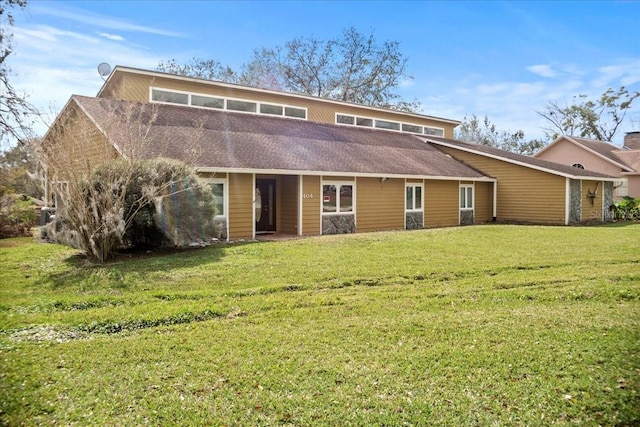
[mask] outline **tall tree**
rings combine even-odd
[[[640,92],[630,92],[622,85],[617,91],[611,88],[607,89],[600,97],[594,100],[589,99],[587,95],[581,94],[573,97],[573,104],[562,106],[556,102],[549,102],[543,111],[536,112],[547,121],[548,126],[543,128],[547,136],[553,140],[562,135],[578,136],[603,141],[612,141],[618,131],[634,101],[640,96]]]
[[[0,0],[0,148],[2,148],[8,138],[13,138],[19,141],[29,135],[29,121],[30,115],[37,114],[36,108],[27,101],[25,96],[18,93],[10,83],[11,70],[6,61],[13,51],[12,39],[13,37],[11,30],[14,24],[13,7],[25,8],[27,4],[27,0]]]
[[[193,59],[191,64],[180,65],[173,59],[159,63],[158,70],[178,74],[204,78],[211,78],[269,89],[281,90],[355,103],[397,109],[405,111],[416,111],[420,109],[420,102],[403,100],[396,91],[403,80],[412,78],[407,73],[407,58],[401,53],[399,43],[394,41],[378,42],[373,34],[362,34],[352,26],[341,32],[339,36],[326,40],[310,37],[299,37],[289,41],[282,46],[254,50],[252,58],[237,71],[212,60]]]
[[[490,120],[486,115],[482,119],[474,115],[469,116],[465,116],[459,127],[455,130],[455,137],[460,140],[485,145],[503,150],[521,154],[530,155],[534,153],[546,144],[539,139],[526,141],[524,132],[520,129],[515,132],[500,130]]]

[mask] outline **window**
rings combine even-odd
[[[306,119],[306,110],[302,108],[289,107],[285,107],[285,116],[290,117],[304,119]]]
[[[224,109],[224,99],[220,98],[198,95],[191,95],[191,105],[203,107],[220,109]]]
[[[444,130],[440,128],[436,128],[425,126],[424,129],[424,134],[429,135],[435,136],[439,136],[443,137],[444,135]]]
[[[377,128],[395,130],[400,130],[400,124],[401,123],[382,120],[376,120],[375,123],[375,127]]]
[[[473,209],[473,185],[460,185],[460,209]]]
[[[578,163],[575,163],[571,166],[579,169],[585,169],[585,168],[582,164]]]
[[[229,110],[249,112],[257,112],[257,104],[254,102],[243,101],[237,100],[227,100],[227,109]]]
[[[282,106],[267,104],[261,104],[260,107],[260,113],[264,114],[275,115],[283,115],[283,108]]]
[[[411,184],[406,186],[406,211],[422,211],[422,185]]]
[[[152,100],[154,101],[187,105],[189,104],[189,95],[186,93],[167,91],[153,88],[152,91]]]
[[[402,131],[404,132],[408,132],[422,134],[422,126],[420,126],[402,123]]]
[[[373,127],[373,119],[358,117],[356,119],[356,125],[358,126]]]
[[[343,124],[354,125],[355,123],[355,118],[354,116],[350,116],[338,114],[336,116],[336,123],[339,124]]]
[[[216,216],[226,216],[226,212],[225,210],[226,206],[225,189],[225,183],[221,181],[217,181],[215,182],[209,182],[210,188],[211,188],[215,198]]]
[[[296,107],[266,103],[259,103],[258,101],[248,100],[229,99],[221,97],[193,93],[173,91],[168,89],[151,88],[150,100],[152,101],[194,106],[199,107],[220,109],[269,115],[284,116],[293,118],[307,120],[307,108]]]
[[[332,184],[323,184],[323,214],[344,213],[348,213],[353,212],[353,184],[332,183]]]

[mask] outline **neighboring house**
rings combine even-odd
[[[96,97],[72,96],[44,138],[43,147],[49,151],[75,147],[79,140],[91,142],[78,153],[66,155],[74,161],[92,164],[109,158],[135,155],[142,159],[163,156],[189,161],[211,185],[218,200],[218,221],[223,224],[222,239],[253,239],[260,233],[280,233],[300,236],[475,224],[499,220],[534,223],[567,224],[591,220],[606,221],[613,178],[604,175],[452,140],[458,121],[267,90],[117,66]],[[63,188],[65,176],[48,176],[48,201],[54,200],[55,189]],[[147,121],[146,144],[138,144],[135,137],[142,121]]]
[[[636,198],[640,197],[640,132],[630,132],[625,135],[624,146],[621,148],[606,142],[571,136],[561,136],[535,154],[534,157],[601,173],[620,178],[615,184],[614,195],[618,198],[629,196]]]

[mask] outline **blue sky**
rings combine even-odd
[[[353,26],[363,33],[373,31],[378,41],[390,40],[399,42],[401,51],[408,57],[408,70],[413,79],[404,82],[400,90],[403,98],[421,100],[425,114],[460,120],[467,114],[486,115],[501,129],[514,131],[521,128],[528,139],[542,137],[543,120],[536,114],[549,102],[570,103],[573,95],[584,94],[595,97],[610,87],[640,91],[640,1],[512,1],[406,1],[243,1],[53,1],[31,0],[25,10],[15,12],[14,53],[8,60],[14,86],[28,95],[28,99],[51,116],[61,108],[72,94],[95,95],[103,83],[96,70],[99,62],[149,69],[155,68],[161,60],[174,58],[179,62],[187,62],[193,57],[212,58],[236,68],[247,61],[255,48],[277,46],[297,36],[333,37],[346,27]],[[640,102],[637,102],[614,143],[621,144],[624,131],[640,130]]]

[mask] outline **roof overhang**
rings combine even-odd
[[[528,163],[495,155],[466,147],[462,147],[458,145],[452,144],[437,140],[435,140],[425,137],[418,137],[426,142],[478,155],[489,158],[506,162],[520,166],[563,177],[572,179],[583,180],[608,181],[614,182],[619,179],[613,177],[591,176],[574,175]]]
[[[380,172],[368,172],[370,173],[342,171],[341,172],[331,171],[292,170],[274,169],[233,168],[218,167],[195,167],[196,172],[203,173],[232,173],[282,175],[318,176],[331,177],[341,177],[348,176],[364,178],[389,178],[412,179],[424,179],[454,181],[467,181],[496,182],[497,179],[484,176],[482,177],[466,177],[444,176],[422,175],[392,174]]]

